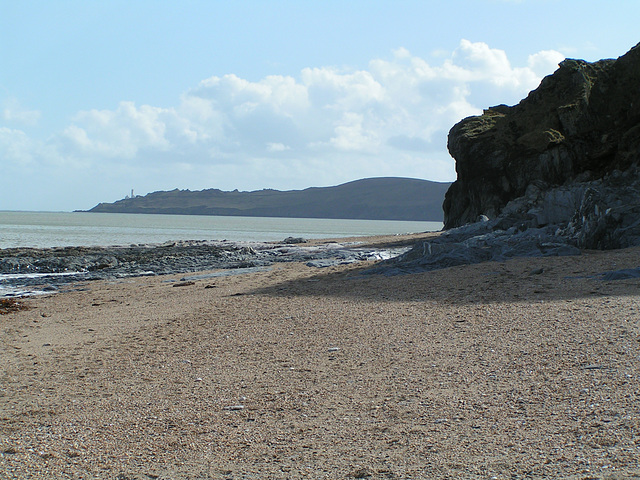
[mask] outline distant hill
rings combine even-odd
[[[269,189],[247,192],[210,189],[199,191],[182,190],[162,191],[120,200],[113,203],[100,203],[88,212],[207,215],[274,217],[365,219],[394,220],[443,221],[442,202],[450,184],[405,178],[369,178],[330,187],[314,187],[301,190],[281,191]]]

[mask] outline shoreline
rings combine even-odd
[[[240,242],[195,240],[189,241],[175,241],[155,244],[100,246],[36,248],[31,247],[0,249],[0,297],[13,297],[53,293],[63,286],[74,282],[185,273],[194,273],[217,269],[234,269],[269,266],[281,262],[307,262],[309,266],[322,268],[340,264],[354,263],[366,260],[379,260],[388,259],[405,252],[412,244],[435,233],[428,233],[387,236],[356,237],[310,240],[290,237],[281,242]]]

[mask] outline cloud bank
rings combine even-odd
[[[464,40],[436,66],[400,47],[390,58],[371,60],[366,70],[331,67],[304,68],[297,77],[273,75],[253,81],[230,74],[206,78],[176,99],[175,107],[165,108],[122,101],[114,109],[79,111],[64,128],[42,140],[30,136],[26,125],[36,124],[41,112],[21,109],[16,101],[4,108],[5,127],[0,127],[0,158],[15,175],[29,171],[65,176],[64,182],[77,175],[78,183],[99,177],[101,187],[92,190],[100,195],[113,188],[124,194],[132,186],[147,191],[172,188],[283,189],[336,184],[359,178],[375,176],[406,176],[442,181],[454,180],[454,164],[446,150],[446,132],[461,118],[481,112],[482,108],[500,103],[514,104],[538,85],[542,77],[553,72],[564,56],[556,51],[542,51],[528,57],[525,65],[514,67],[504,51],[490,48],[487,44]]]

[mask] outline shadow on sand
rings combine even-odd
[[[373,263],[348,267],[329,268],[312,271],[307,278],[281,282],[275,286],[256,289],[246,294],[260,294],[276,296],[327,296],[351,299],[355,301],[390,301],[409,302],[432,301],[454,304],[527,303],[565,300],[570,301],[616,295],[637,295],[640,291],[640,279],[622,275],[605,275],[609,272],[637,269],[640,256],[640,248],[609,251],[588,251],[579,256],[532,258],[517,258],[502,262],[488,262],[420,273],[391,276],[369,273]]]

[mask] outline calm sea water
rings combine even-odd
[[[86,246],[105,245],[124,245],[144,243],[159,243],[176,240],[278,241],[282,241],[285,237],[326,238],[414,233],[440,230],[444,224],[437,222],[386,221],[372,220],[352,220],[214,216],[162,215],[93,213],[0,211],[0,248],[22,247]]]

